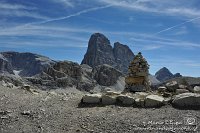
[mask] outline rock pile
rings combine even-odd
[[[151,93],[140,92],[133,94],[134,93],[129,93],[123,94],[118,92],[108,91],[103,93],[97,94],[86,94],[82,99],[82,103],[87,105],[91,104],[98,105],[120,105],[125,106],[142,107],[159,107],[165,104],[166,99],[164,97]]]
[[[129,73],[127,77],[125,78],[126,86],[125,90],[132,92],[145,91],[149,90],[150,89],[149,84],[148,77],[149,73],[148,68],[149,70],[149,66],[146,60],[142,55],[140,51],[138,54],[138,55],[135,56],[129,67]]]

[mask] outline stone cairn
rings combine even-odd
[[[142,55],[140,51],[134,58],[132,62],[130,63],[128,76],[125,79],[126,86],[125,87],[125,92],[135,92],[148,91],[150,90],[149,79],[148,81],[149,70],[149,66],[146,60]]]

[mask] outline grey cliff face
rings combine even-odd
[[[115,63],[114,54],[113,56],[112,47],[110,44],[110,41],[104,35],[99,33],[96,33],[91,36],[91,37],[88,44],[88,48],[83,60],[81,64],[86,64],[92,67],[94,67],[98,65],[105,64],[114,65]]]
[[[181,77],[183,76],[179,73],[173,74],[165,67],[161,68],[158,72],[155,73],[155,77],[160,81],[162,82],[173,78]]]
[[[0,73],[5,73],[14,74],[12,69],[11,65],[7,60],[1,53],[0,55]]]
[[[156,78],[160,81],[164,81],[169,79],[173,77],[173,74],[165,67],[161,68],[158,72],[155,73]]]
[[[100,65],[95,67],[92,72],[93,73],[93,77],[97,82],[99,85],[108,86],[114,85],[117,81],[119,77],[123,75],[122,73],[111,66],[110,66],[106,64],[102,65]]]
[[[6,63],[7,60],[7,65],[5,65],[9,73],[14,70],[19,71],[19,75],[25,77],[27,77],[35,75],[42,72],[45,69],[55,63],[55,62],[44,56],[39,55],[31,53],[27,53],[9,52],[2,52],[1,54],[4,58],[5,59],[4,63],[0,63],[1,65]],[[11,74],[13,74],[12,72]]]
[[[117,43],[114,43],[113,54],[114,52],[115,61],[117,65],[115,68],[117,68],[117,69],[122,71],[123,73],[127,73],[128,69],[128,67],[131,61],[133,60],[134,56],[134,55],[130,48],[126,45],[120,44],[119,42],[115,42]]]
[[[133,59],[134,55],[132,51],[130,50],[128,46],[121,44],[118,42],[114,44],[114,48],[113,49],[110,43],[110,42],[107,37],[100,33],[96,33],[91,36],[91,37],[88,44],[88,48],[83,60],[81,64],[86,64],[92,67],[94,67],[100,65],[107,64],[119,70],[124,73],[127,73],[128,71],[128,66],[131,60]]]

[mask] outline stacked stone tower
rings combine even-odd
[[[150,89],[148,77],[149,73],[149,66],[146,60],[142,55],[140,51],[134,58],[132,62],[130,63],[128,76],[125,79],[126,86],[125,90],[127,91],[134,92],[149,91]]]

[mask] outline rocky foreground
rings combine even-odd
[[[33,89],[19,88],[9,88],[0,86],[0,133],[35,133],[39,132],[48,133],[72,133],[76,132],[85,133],[91,132],[98,133],[100,132],[105,133],[118,133],[131,132],[146,133],[153,132],[151,133],[160,132],[181,132],[179,133],[188,132],[200,132],[198,125],[200,117],[200,110],[180,110],[172,107],[168,105],[157,108],[147,108],[125,107],[118,105],[110,105],[106,106],[102,105],[85,105],[80,103],[81,98],[86,94],[74,88],[60,89],[48,91],[37,90]]]

